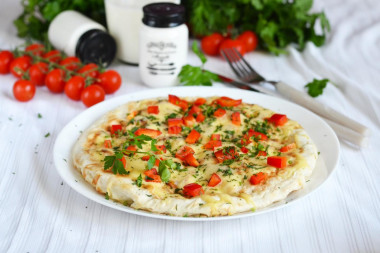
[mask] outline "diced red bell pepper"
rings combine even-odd
[[[234,112],[233,114],[232,112],[231,118],[232,124],[237,125],[235,126],[240,126],[241,124],[240,113],[238,112]]]
[[[178,106],[180,101],[182,100],[178,97],[174,95],[169,94],[168,97],[168,101],[173,104]]]
[[[194,115],[199,115],[197,114],[201,113],[201,108],[195,105],[193,105],[189,111],[189,114]]]
[[[122,126],[120,125],[111,125],[111,135],[113,135],[117,133],[119,130],[121,133],[122,129]]]
[[[267,153],[264,151],[259,151],[257,155],[258,156],[267,156]]]
[[[206,117],[201,113],[199,113],[196,118],[196,121],[199,122],[203,122],[204,121]]]
[[[182,129],[180,126],[172,126],[168,128],[168,133],[171,134],[177,134],[181,133]]]
[[[239,100],[232,99],[228,97],[221,97],[216,100],[217,104],[221,105],[219,106],[228,107],[234,107],[240,105],[242,103],[242,99],[237,99]]]
[[[112,144],[111,140],[105,140],[104,143],[104,147],[107,148],[112,148]]]
[[[137,130],[136,130],[134,134],[137,136],[144,135],[149,136],[153,138],[154,138],[162,134],[162,132],[158,130],[149,129],[145,128],[141,128]]]
[[[287,116],[282,114],[275,114],[271,116],[268,120],[268,122],[272,123],[277,126],[282,126],[286,124],[288,120]]]
[[[221,178],[215,173],[213,173],[208,183],[209,188],[210,187],[214,187],[220,183],[221,182]]]
[[[241,147],[242,154],[243,152],[245,154],[249,152],[249,149],[245,147]]]
[[[148,106],[147,111],[149,114],[158,114],[159,112],[159,107],[157,106]]]
[[[259,172],[259,173],[252,175],[250,179],[250,183],[253,185],[257,185],[261,183],[262,182],[264,182],[267,178],[267,174],[262,172]]]
[[[206,99],[202,98],[197,98],[199,99],[195,100],[194,105],[198,106],[202,105],[206,103]]]
[[[169,127],[174,126],[179,126],[183,125],[183,119],[181,118],[169,118],[167,122]]]
[[[239,156],[238,152],[235,149],[234,147],[230,147],[226,149],[221,149],[215,152],[214,153],[214,154],[217,159],[219,163],[221,163],[226,160],[234,160],[240,157]]]
[[[214,116],[217,117],[221,117],[225,115],[226,114],[226,110],[225,110],[221,108],[217,109],[214,113]]]
[[[187,155],[184,159],[187,164],[194,167],[198,167],[199,166],[199,162],[196,159],[193,154],[191,154],[191,153]]]
[[[209,150],[213,150],[216,147],[218,147],[222,146],[222,142],[219,140],[210,140],[209,142],[204,145],[204,148]]]
[[[194,129],[189,133],[189,134],[186,139],[185,138],[186,143],[193,144],[197,142],[200,137],[201,136],[199,132]]]
[[[287,165],[287,157],[273,156],[267,158],[267,164],[274,167],[282,169],[286,167]]]
[[[192,114],[188,114],[188,115],[183,117],[183,121],[186,126],[192,126],[194,125],[196,121],[193,115]]]
[[[177,106],[182,107],[180,108],[184,111],[187,111],[188,107],[189,107],[188,102],[184,100],[180,100],[179,105]]]
[[[146,180],[144,181],[149,182],[161,182],[161,179],[159,175],[158,174],[157,170],[154,168],[151,169],[144,172],[144,176],[145,175],[148,177],[144,179]]]
[[[223,150],[221,149],[215,152],[214,153],[214,154],[220,164],[221,163],[224,161],[224,157]]]
[[[296,144],[295,143],[291,143],[289,144],[284,146],[280,148],[280,152],[287,152],[295,148],[296,148]]]
[[[144,156],[141,158],[143,161],[148,161],[150,158],[150,156],[148,155]]]
[[[195,183],[191,183],[184,186],[183,191],[184,196],[189,197],[194,197],[199,196],[199,195],[204,193],[204,191],[201,185]]]
[[[190,154],[194,154],[195,153],[193,149],[191,147],[187,146],[184,146],[182,147],[177,151],[175,156],[180,159],[184,161],[185,157]]]
[[[268,139],[267,135],[263,134],[264,133],[254,131],[253,129],[249,129],[248,133],[249,137],[255,136],[254,137],[259,139],[260,140],[266,140]]]
[[[220,134],[212,134],[210,139],[213,140],[220,140]]]

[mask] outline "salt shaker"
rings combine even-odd
[[[116,43],[113,37],[107,33],[105,28],[100,24],[90,19],[78,12],[70,10],[61,13],[55,17],[49,26],[48,35],[49,40],[54,47],[65,52],[69,56],[77,56],[83,62],[93,62],[102,65],[106,67],[112,62],[116,55]]]
[[[140,30],[139,69],[142,81],[147,85],[151,87],[175,86],[178,82],[178,74],[184,64],[185,66],[187,60],[188,44],[188,29],[185,23],[185,10],[184,6],[171,3],[155,3],[143,6],[143,13],[144,13]]]

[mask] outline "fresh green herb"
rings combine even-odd
[[[200,133],[205,132],[201,129],[200,125],[196,125],[193,129],[197,130],[196,131]]]
[[[290,44],[297,44],[300,50],[304,49],[307,41],[313,42],[317,46],[324,45],[326,33],[331,29],[328,20],[323,12],[309,14],[313,3],[313,0],[236,0],[232,1],[196,0],[185,0],[184,3],[186,7],[189,19],[188,21],[192,29],[193,33],[201,36],[208,35],[214,32],[218,32],[226,35],[232,32],[233,37],[243,31],[250,30],[255,31],[259,38],[259,46],[277,55],[286,52],[285,47]],[[321,30],[321,35],[316,34],[316,30]]]
[[[39,112],[37,116],[38,118],[42,118],[42,116]]]
[[[46,138],[50,136],[50,133],[47,133],[47,135],[46,133],[44,137]]]
[[[185,85],[186,86],[197,86],[201,85],[206,86],[212,86],[212,81],[220,81],[219,76],[209,71],[205,70],[204,69],[204,64],[205,64],[207,60],[203,53],[201,52],[200,51],[198,47],[197,42],[194,41],[192,47],[193,52],[198,56],[202,63],[203,64],[199,67],[188,65],[183,66],[178,76],[181,84]]]
[[[164,160],[166,161],[161,161],[159,165],[159,170],[158,172],[160,176],[162,181],[166,183],[169,181],[171,174],[169,168],[170,168],[169,161],[173,162],[170,160]]]
[[[152,197],[152,195],[146,194],[147,197]]]
[[[329,81],[328,79],[316,80],[318,79],[313,79],[313,81],[304,86],[306,87],[308,91],[307,91],[310,96],[315,97],[316,97],[322,94],[324,89]]]
[[[125,170],[123,163],[122,164],[123,153],[117,150],[113,156],[105,156],[104,161],[104,170],[109,170],[107,169],[112,168],[112,172],[115,174],[125,175],[129,174],[129,172]]]
[[[214,133],[215,133],[221,130],[223,126],[224,125],[217,125],[214,131]]]
[[[171,118],[176,118],[177,116],[177,114],[176,113],[172,113],[170,114],[165,117],[165,121],[166,121]]]
[[[263,122],[258,121],[258,123],[257,121],[254,127],[254,130],[257,132],[263,133],[267,135],[269,130],[271,129],[271,127],[268,123],[267,121],[263,121]]]
[[[233,173],[231,169],[232,168],[229,168],[225,170],[219,169],[218,168],[218,172],[222,172],[223,174],[223,176],[229,176],[233,175]]]
[[[138,187],[141,187],[142,185],[142,178],[141,173],[138,178],[136,180],[136,182],[135,182]]]
[[[155,164],[156,158],[155,156],[150,156],[150,158],[149,158],[147,166],[148,166],[148,170],[152,169]]]
[[[105,194],[105,199],[108,200],[109,200],[109,195],[107,191]]]

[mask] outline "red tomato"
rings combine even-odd
[[[19,101],[25,102],[30,100],[34,97],[36,89],[35,86],[30,81],[26,80],[19,80],[17,81],[16,81],[13,87],[13,94],[15,98]]]
[[[19,78],[28,70],[31,65],[31,63],[32,59],[28,56],[23,56],[13,59],[10,65],[10,70],[13,75],[18,78]]]
[[[212,134],[210,138],[212,140],[220,140],[220,134]]]
[[[259,173],[252,175],[250,179],[250,183],[253,185],[255,185],[259,184],[264,181],[266,180],[267,176],[267,174],[262,172],[259,172]]]
[[[238,112],[234,112],[233,114],[232,112],[231,118],[232,124],[237,125],[235,126],[240,126],[241,124],[240,113]]]
[[[161,179],[159,175],[158,174],[157,170],[154,168],[151,169],[146,171],[145,170],[144,175],[148,176],[145,179],[146,182],[154,182],[158,183],[161,182]]]
[[[111,140],[105,140],[104,143],[104,148],[112,148],[112,144]]]
[[[105,90],[106,94],[111,94],[118,90],[120,88],[122,80],[120,74],[113,70],[109,70],[99,75],[100,83],[100,84],[103,88]]]
[[[177,134],[181,133],[182,129],[180,126],[172,126],[168,128],[168,133],[171,134]]]
[[[198,106],[202,105],[206,103],[206,99],[202,98],[197,98],[199,99],[195,100],[194,105]]]
[[[250,31],[246,31],[239,35],[237,39],[243,42],[245,46],[245,51],[248,52],[252,51],[256,49],[258,43],[258,39],[256,34],[254,32]]]
[[[67,96],[68,97],[73,100],[79,101],[81,98],[81,94],[83,90],[85,87],[85,80],[83,77],[79,76],[73,76],[67,81],[64,87],[64,91]]]
[[[192,126],[194,125],[196,121],[193,115],[191,114],[188,115],[183,117],[183,121],[186,126]]]
[[[68,69],[69,70],[73,71],[77,70],[80,66],[81,63],[79,58],[72,56],[73,57],[68,57],[60,61],[59,64],[60,65]]]
[[[215,147],[219,147],[222,146],[222,141],[218,140],[210,140],[209,142],[204,145],[204,147],[205,149],[214,150]]]
[[[246,51],[245,50],[245,46],[243,41],[239,40],[225,39],[221,44],[219,50],[219,52],[222,56],[221,51],[228,48],[236,48],[241,55],[244,55]]]
[[[137,136],[144,135],[154,138],[162,134],[162,132],[158,130],[143,128],[139,128],[141,129],[136,130],[134,134]]]
[[[56,50],[52,50],[46,53],[42,56],[43,58],[49,60],[51,62],[57,63],[61,60],[62,56],[60,51]]]
[[[226,114],[226,110],[225,110],[221,108],[217,109],[214,113],[214,116],[217,117],[221,117],[225,115]]]
[[[259,151],[257,155],[258,156],[267,156],[267,155],[266,151]]]
[[[221,34],[217,33],[213,33],[213,34],[204,37],[201,41],[201,47],[203,51],[205,54],[214,56],[218,55],[219,51],[219,48],[224,39],[224,38]]]
[[[97,65],[93,63],[89,63],[78,70],[77,73],[83,74],[88,77],[97,78],[99,76],[99,72],[98,69],[99,69]]]
[[[287,165],[287,157],[273,156],[267,158],[267,164],[274,167],[282,169],[286,167]]]
[[[13,55],[12,52],[4,50],[0,52],[0,74],[8,74],[10,71],[10,65],[13,59]]]
[[[36,56],[40,56],[41,57],[44,53],[45,50],[44,45],[40,44],[32,44],[28,46],[25,49],[26,52],[30,52],[34,55]]]
[[[199,166],[199,162],[196,159],[193,154],[188,154],[184,159],[187,164],[194,167],[198,167]]]
[[[242,154],[243,152],[245,154],[249,152],[249,149],[245,147],[241,147]]]
[[[64,76],[64,71],[60,69],[54,69],[47,74],[45,78],[45,84],[50,91],[54,93],[62,93],[64,90],[65,85]]]
[[[268,122],[275,124],[277,126],[282,126],[286,124],[288,120],[287,116],[283,114],[275,114],[271,116],[268,120]]]
[[[177,151],[175,156],[177,157],[175,158],[178,158],[182,160],[184,160],[186,156],[190,154],[194,154],[195,153],[193,149],[191,147],[187,146],[184,146],[182,147]]]
[[[260,132],[257,132],[252,129],[249,129],[248,132],[249,137],[255,136],[254,137],[259,139],[260,140],[267,140],[268,138],[268,136]]]
[[[48,64],[47,64],[43,62],[38,62],[30,67],[29,70],[29,77],[31,82],[35,85],[39,86],[43,86],[45,82],[45,78],[47,73],[48,73]]]
[[[210,187],[214,187],[220,183],[221,182],[221,178],[215,173],[213,173],[208,183],[209,188]]]
[[[183,125],[183,119],[181,118],[169,118],[167,122],[168,126],[170,127],[175,126],[179,126]]]
[[[198,122],[203,122],[204,121],[206,117],[201,113],[197,115],[196,120]]]
[[[194,197],[204,193],[204,191],[201,185],[195,183],[191,183],[184,186],[183,190],[183,194],[188,197]]]
[[[186,143],[193,144],[197,142],[200,137],[201,136],[199,132],[194,129],[189,133],[189,134],[186,139],[185,138]]]
[[[157,106],[148,106],[147,111],[149,114],[159,114],[159,107]]]
[[[100,102],[104,101],[105,97],[105,92],[103,88],[100,85],[94,84],[83,89],[83,90],[81,94],[81,99],[84,104],[88,107],[90,107]]]
[[[287,145],[280,148],[280,152],[287,152],[295,148],[296,148],[296,144],[294,142],[292,143],[291,143]]]
[[[111,125],[111,130],[110,128],[111,134],[111,135],[118,134],[116,133],[120,131],[121,133],[122,131],[122,125],[118,124],[116,125]]]
[[[242,103],[242,99],[238,99],[236,100],[228,97],[222,96],[224,97],[221,97],[216,100],[217,104],[221,105],[219,106],[230,107],[234,107],[240,105]]]

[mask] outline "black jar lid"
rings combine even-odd
[[[93,29],[84,33],[79,39],[76,46],[76,56],[79,57],[82,62],[87,63],[95,63],[100,65],[106,67],[110,65],[114,59],[116,55],[117,47],[116,43],[113,37],[106,32],[102,30],[98,29]]]
[[[185,23],[185,6],[179,5],[172,3],[163,2],[161,3],[156,3],[145,5],[143,8],[144,15],[142,20],[144,24],[151,27],[166,28],[171,27],[175,27]]]

